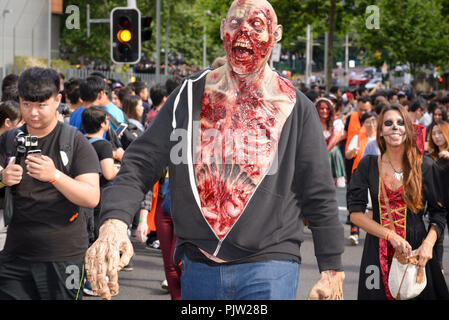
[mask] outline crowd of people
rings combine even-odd
[[[449,105],[449,96],[443,92],[433,93],[407,93],[392,89],[388,91],[366,90],[362,87],[353,91],[341,92],[339,88],[333,87],[328,94],[314,85],[310,88],[303,88],[303,92],[315,105],[329,155],[329,163],[336,188],[348,188],[348,209],[352,204],[350,182],[363,157],[381,155],[377,139],[380,131],[379,118],[384,118],[387,110],[391,110],[392,106],[402,106],[403,111],[401,115],[415,125],[415,133],[420,132],[425,139],[423,152],[436,163],[444,163],[444,159],[449,158],[449,124],[447,116]],[[102,74],[97,72],[84,79],[73,78],[61,83],[61,99],[57,108],[57,114],[59,121],[76,127],[93,147],[98,157],[100,178],[100,191],[110,185],[119,171],[125,150],[133,140],[142,135],[165,102],[170,93],[181,84],[181,78],[170,78],[164,85],[158,84],[149,89],[141,81],[125,85],[113,79],[106,79]],[[150,248],[162,248],[166,279],[160,284],[170,292],[172,299],[180,299],[180,268],[172,262],[176,240],[169,212],[169,206],[163,207],[164,197],[168,197],[168,171],[164,171],[159,181],[143,200],[141,206],[129,228],[130,235],[145,243]],[[2,83],[3,101],[0,107],[1,133],[16,128],[22,127],[27,119],[20,113],[19,102],[19,76],[11,74],[4,78]],[[98,237],[101,206],[100,200],[94,208],[80,207],[79,212],[85,216],[90,246]],[[440,230],[438,240],[435,239],[435,258],[443,274],[443,248],[444,232]],[[354,223],[348,216],[348,221],[351,225],[351,234],[347,236],[353,245],[358,245],[360,223]],[[378,217],[379,208],[376,202],[372,202],[371,194],[368,194],[367,210],[373,218],[373,207]],[[87,281],[84,285],[84,294],[95,295]],[[2,225],[2,249],[6,238],[7,227]],[[132,271],[132,261],[122,269]],[[125,131],[117,132],[121,124],[126,124]],[[397,168],[403,167],[399,163]]]
[[[64,79],[54,70],[35,67],[3,78],[0,111],[1,233],[0,272],[0,299],[82,299],[83,293],[109,299],[118,292],[118,270],[133,270],[131,236],[153,248],[161,248],[166,279],[160,283],[174,299],[296,299],[304,221],[312,231],[316,255],[321,278],[310,292],[309,299],[343,299],[344,267],[340,258],[344,250],[343,228],[339,222],[335,188],[346,188],[351,244],[358,245],[360,228],[367,232],[360,270],[358,299],[395,299],[388,289],[388,274],[394,254],[417,255],[419,267],[426,272],[428,284],[418,299],[449,299],[449,295],[443,274],[443,240],[448,221],[449,191],[449,95],[445,92],[421,92],[359,88],[343,92],[336,86],[326,92],[316,85],[300,90],[268,67],[266,53],[283,36],[273,8],[264,1],[234,1],[221,26],[227,55],[218,65],[186,79],[175,77],[149,88],[141,81],[124,84],[95,71],[85,79]],[[192,163],[192,147],[198,152],[222,150],[224,157],[242,150],[252,157],[261,156],[252,143],[267,145],[263,159],[250,163],[210,162],[216,152]],[[274,39],[267,44],[258,36],[248,41],[240,29],[249,27],[236,22],[252,19],[251,15],[262,11],[266,14],[252,27]],[[221,139],[204,138],[211,130],[222,134],[234,128],[233,144],[223,145]],[[378,286],[367,288],[368,267],[379,267],[381,278]],[[187,163],[170,161],[174,146],[187,151]],[[177,145],[171,138],[175,129],[184,129],[189,135]],[[265,133],[253,140],[242,134],[242,129]],[[241,44],[256,42],[253,55]],[[202,139],[192,143],[192,125]],[[270,169],[275,164],[279,166],[273,174]]]
[[[106,187],[111,184],[120,169],[126,148],[145,131],[152,121],[170,93],[180,84],[181,78],[172,76],[163,84],[156,85],[149,90],[144,82],[137,81],[126,85],[113,79],[107,79],[99,72],[95,72],[85,79],[71,78],[66,81],[53,70],[30,68],[20,76],[13,74],[6,76],[2,82],[2,102],[0,106],[1,133],[17,128],[22,132],[35,135],[40,138],[40,131],[35,132],[33,126],[46,129],[47,124],[41,115],[32,115],[28,117],[20,112],[20,98],[39,104],[41,108],[53,98],[53,93],[58,99],[54,116],[59,122],[54,124],[59,132],[63,125],[69,125],[77,129],[81,135],[77,134],[75,142],[82,138],[92,146],[96,156],[91,154],[83,161],[89,161],[93,167],[91,171],[99,173],[100,195]],[[176,237],[159,236],[156,232],[158,226],[165,236],[171,229],[168,208],[164,211],[162,204],[164,197],[168,192],[168,180],[164,189],[165,178],[164,174],[154,196],[151,190],[142,201],[140,210],[136,214],[133,223],[129,228],[130,236],[137,238],[149,248],[161,249],[167,266],[167,280],[162,281],[161,286],[168,290],[167,282],[175,283],[179,275],[169,273],[177,269],[169,260]],[[3,212],[6,188],[2,188],[1,193],[1,228],[0,249],[16,253],[16,245],[5,238],[10,224],[8,235],[22,228],[24,224],[30,223],[29,219],[21,216],[21,209],[15,209],[14,220],[5,221]],[[85,220],[88,244],[92,244],[98,236],[101,199],[93,208],[80,205],[70,218],[74,220]],[[79,289],[76,293],[57,292],[46,298],[82,297]],[[89,282],[85,281],[83,285],[83,294],[94,295]],[[19,90],[23,83],[35,87],[28,93]],[[21,194],[33,186],[31,183],[26,189],[15,187],[14,194]],[[24,250],[20,255],[25,261],[34,257]],[[123,268],[124,272],[133,270],[132,260]],[[61,260],[64,255],[53,252],[53,260]],[[42,233],[46,230],[37,224],[34,232]],[[179,299],[179,293],[171,289],[173,299]],[[39,152],[49,154],[39,142]],[[7,168],[6,159],[2,159],[2,167]],[[74,172],[67,172],[68,175],[77,179]],[[59,170],[58,159],[52,158]],[[2,187],[6,182],[6,178],[2,175]],[[78,261],[79,270],[82,270],[82,262]],[[1,156],[16,157],[14,149],[14,154]],[[44,84],[37,82],[39,76]],[[58,237],[50,240],[57,243]],[[85,232],[79,232],[78,239]],[[6,144],[6,135],[2,142]],[[84,260],[79,254],[78,260]],[[81,246],[86,241],[79,241]],[[71,247],[67,246],[66,250],[70,251]],[[22,246],[27,245],[24,239]],[[28,296],[33,299],[39,296]],[[16,167],[17,172],[23,172]],[[47,115],[50,122],[51,115]],[[79,157],[84,154],[80,152]]]

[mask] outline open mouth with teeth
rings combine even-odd
[[[246,61],[251,59],[254,54],[254,51],[249,41],[237,41],[234,45],[232,50],[236,58],[236,60],[242,61]]]

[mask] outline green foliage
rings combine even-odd
[[[381,0],[376,2],[380,10],[380,28],[369,30],[366,26],[366,13],[358,16],[355,23],[360,43],[366,51],[368,62],[375,65],[381,64],[385,61],[389,65],[394,65],[409,62],[412,74],[416,74],[420,67],[431,64],[440,65],[447,61],[446,52],[449,45],[448,37],[449,31],[447,19],[443,16],[444,8],[441,0],[404,0],[400,1],[392,0]],[[360,7],[369,6],[369,1],[359,1]]]

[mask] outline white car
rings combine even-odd
[[[376,77],[372,79],[366,84],[365,83],[365,88],[369,90],[374,89],[377,85],[378,82],[382,82],[382,78]]]

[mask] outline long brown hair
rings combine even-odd
[[[439,121],[437,122],[432,124],[429,131],[428,141],[429,145],[429,149],[430,155],[434,161],[438,161],[439,157],[439,152],[444,151],[449,151],[449,123],[448,123],[444,121]],[[439,150],[439,147],[434,144],[432,137],[432,131],[435,126],[439,127],[446,142],[446,148],[443,150]]]
[[[422,201],[422,170],[421,166],[423,158],[418,148],[415,137],[413,124],[406,111],[405,108],[398,104],[392,104],[383,109],[379,117],[379,124],[377,128],[377,142],[382,156],[386,152],[387,146],[385,140],[381,135],[382,130],[384,123],[384,116],[387,111],[397,111],[401,116],[404,122],[406,138],[404,144],[404,153],[402,162],[403,168],[403,191],[402,196],[408,207],[412,212],[417,213],[424,208]]]

